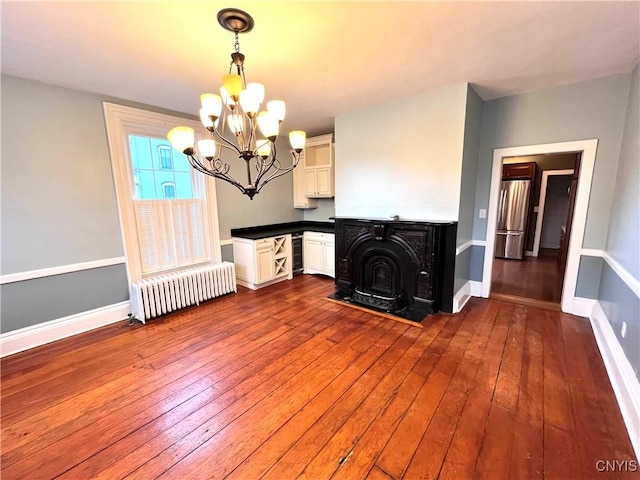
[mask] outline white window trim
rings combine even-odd
[[[103,106],[116,193],[123,245],[124,245],[127,275],[130,285],[142,279],[142,265],[137,241],[137,229],[133,201],[134,186],[128,143],[128,135],[157,136],[164,136],[176,125],[190,126],[195,130],[197,139],[205,137],[202,125],[197,121],[106,102],[103,102]],[[211,263],[218,263],[222,260],[220,242],[216,189],[214,178],[203,176],[206,199],[206,210],[208,214],[208,234],[210,243]],[[136,232],[134,236],[126,232]]]

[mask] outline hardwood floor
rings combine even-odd
[[[492,284],[491,289],[492,293],[521,297],[560,304],[563,280],[557,265],[557,257],[553,255],[542,255],[538,257],[526,257],[522,260],[515,260],[494,258],[492,274]]]
[[[634,472],[597,472],[596,461],[631,460],[635,458],[587,319],[494,300],[471,299],[461,314],[432,316],[419,328],[327,301],[324,297],[334,290],[332,280],[305,275],[258,291],[245,290],[142,325],[117,324],[2,359],[2,479],[153,479],[190,479],[203,478],[264,479],[516,478],[634,478]]]

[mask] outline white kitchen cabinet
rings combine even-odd
[[[304,151],[303,151],[299,162],[297,166],[293,171],[293,188],[294,208],[307,209],[317,208],[318,204],[318,200],[307,197],[306,180],[306,171],[304,157]]]
[[[317,208],[317,198],[330,198],[335,196],[335,185],[334,147],[331,134],[308,138],[299,163],[294,172],[293,180],[294,184],[294,208]],[[306,201],[301,198],[305,197]]]
[[[242,238],[233,238],[233,251],[237,282],[241,285],[253,289],[261,288],[283,280],[292,279],[291,234],[253,240]]]
[[[305,274],[323,274],[331,277],[335,277],[335,245],[334,234],[329,233],[311,232],[305,232],[303,241],[304,247],[304,255],[303,257]]]

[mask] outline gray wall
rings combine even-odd
[[[478,152],[480,137],[481,118],[483,102],[471,86],[468,86],[467,93],[462,166],[460,185],[460,200],[457,233],[457,246],[462,244],[472,239],[473,228],[478,157]]]
[[[0,294],[2,298],[0,313],[2,319],[0,332],[4,333],[13,330],[29,326],[129,300],[128,287],[125,264],[110,266],[0,285]]]
[[[606,252],[622,266],[637,282],[640,278],[640,264],[638,242],[640,235],[640,120],[640,74],[637,65],[633,72],[625,125],[616,178],[607,239]],[[605,261],[602,271],[598,298],[618,340],[636,373],[636,377],[640,380],[640,299]],[[625,338],[621,336],[622,321],[627,323],[627,331]]]
[[[1,206],[2,274],[7,274],[122,256],[123,249],[100,96],[2,75],[2,125]]]
[[[581,140],[595,138],[599,140],[596,158],[583,247],[588,248],[604,249],[606,242],[606,229],[602,226],[608,224],[620,146],[630,83],[630,73],[614,76],[512,96],[485,102],[482,114],[482,128],[478,164],[478,175],[476,191],[476,209],[488,208],[493,149],[500,148]],[[486,235],[486,220],[475,217],[473,238],[484,240]]]
[[[471,240],[472,236],[475,207],[475,189],[476,185],[478,149],[480,136],[480,128],[481,114],[483,102],[471,86],[467,87],[467,93],[463,147],[461,177],[460,182],[460,199],[457,231],[456,246],[459,246]],[[454,293],[459,291],[470,278],[470,269],[471,248],[468,248],[456,256],[455,265]]]
[[[329,199],[317,199],[318,207],[314,209],[310,209],[302,210],[304,213],[304,220],[309,221],[330,221],[329,218],[335,216],[335,206],[334,197]]]

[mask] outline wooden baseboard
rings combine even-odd
[[[491,293],[490,298],[502,301],[513,303],[545,309],[550,310],[557,311],[561,311],[561,307],[559,303],[557,303],[529,298],[506,294],[496,293]]]
[[[370,309],[338,300],[326,297],[326,300],[343,306],[355,309],[386,318],[402,323],[423,329],[424,328],[422,324],[389,314],[382,312],[380,312]]]

